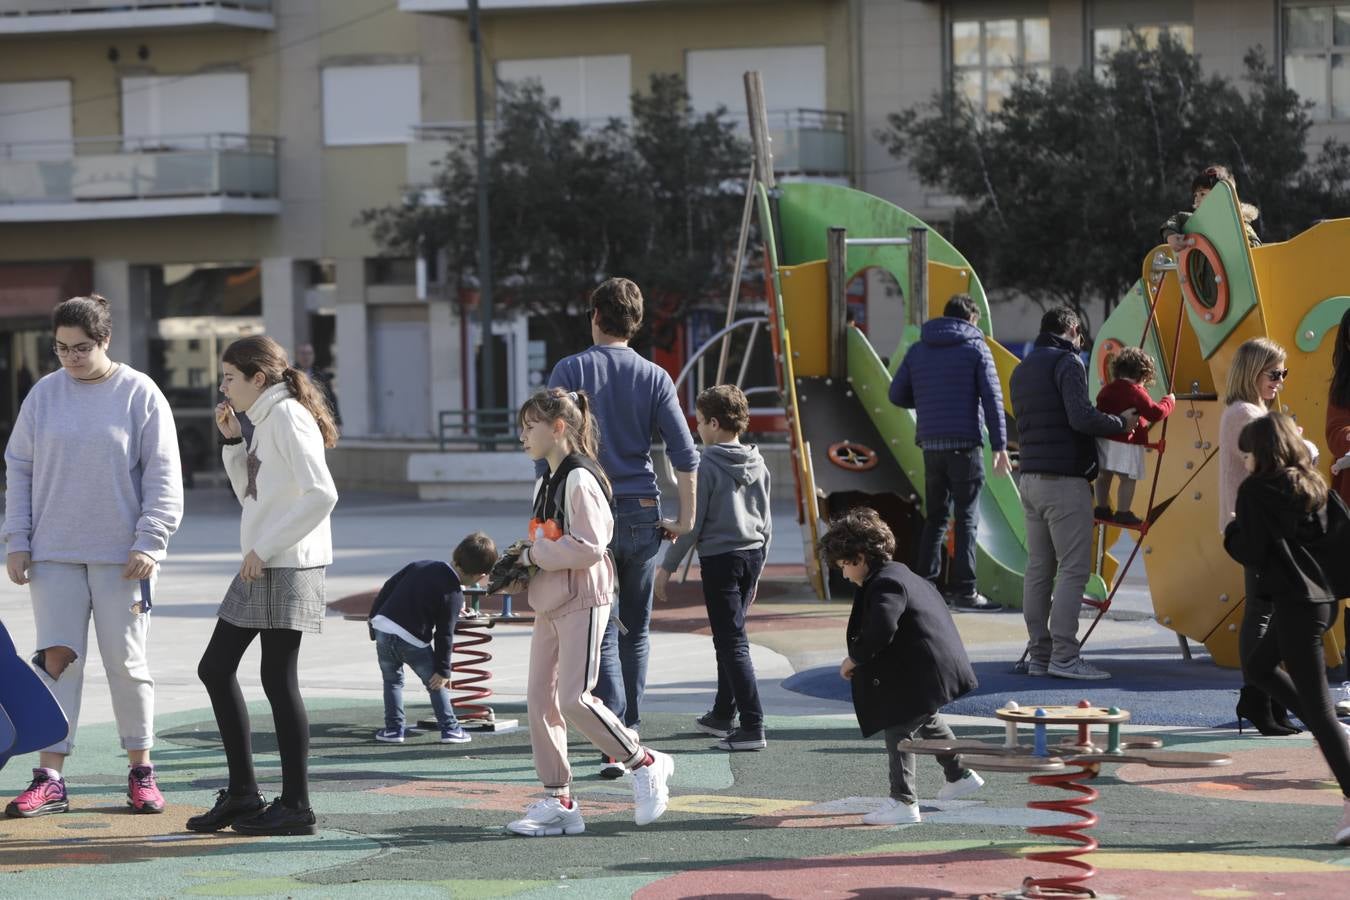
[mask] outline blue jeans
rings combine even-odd
[[[960,597],[973,596],[976,592],[976,541],[978,521],[977,501],[984,481],[982,446],[965,450],[925,450],[923,454],[925,467],[925,517],[915,569],[916,573],[936,584],[939,575],[942,549],[948,526],[949,508],[953,511],[955,522],[955,547],[948,583],[948,593]]]
[[[763,548],[700,556],[702,585],[717,661],[718,683],[712,711],[716,718],[730,720],[739,712],[741,729],[756,732],[763,728],[763,716],[745,623],[764,560]]]
[[[645,688],[649,650],[649,630],[652,607],[654,577],[663,538],[659,502],[654,498],[619,497],[614,500],[614,534],[610,546],[617,572],[617,603],[612,604],[612,616],[601,646],[599,676],[593,694],[628,727],[636,730],[640,723],[640,707]],[[619,633],[616,620],[623,623],[627,634]]]
[[[402,730],[406,722],[403,704],[404,666],[410,667],[425,686],[436,672],[432,647],[419,648],[395,635],[376,631],[377,657],[383,678],[383,693],[386,729]],[[427,690],[436,719],[442,729],[458,727],[449,690]]]

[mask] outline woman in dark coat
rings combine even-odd
[[[1338,611],[1337,587],[1343,587],[1343,577],[1337,581],[1344,552],[1345,509],[1329,501],[1327,484],[1316,470],[1293,418],[1274,412],[1249,423],[1240,434],[1239,445],[1250,475],[1239,488],[1234,516],[1225,529],[1224,545],[1227,553],[1253,573],[1263,593],[1271,598],[1274,612],[1269,626],[1242,664],[1255,683],[1288,708],[1295,708],[1317,741],[1344,795],[1343,817],[1333,837],[1337,844],[1350,845],[1350,750],[1346,733],[1334,715],[1324,672],[1323,636],[1336,622]]]
[[[833,521],[821,544],[829,564],[840,566],[845,578],[858,585],[847,630],[848,655],[841,664],[840,675],[851,682],[855,711],[864,737],[884,730],[890,770],[890,799],[881,808],[863,817],[866,824],[901,824],[921,821],[914,785],[915,756],[898,750],[898,743],[915,738],[952,739],[954,735],[938,711],[942,706],[976,688],[977,681],[952,618],[938,590],[903,564],[891,561],[895,548],[894,535],[873,509],[858,508]],[[936,797],[941,801],[954,800],[974,792],[984,783],[979,775],[963,766],[958,755],[937,756],[947,781]]]

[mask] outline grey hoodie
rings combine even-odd
[[[697,480],[696,515],[692,530],[678,539],[667,552],[661,567],[673,573],[695,543],[700,558],[734,551],[761,548],[767,553],[771,538],[770,492],[769,475],[763,460],[755,446],[732,442],[702,448]]]

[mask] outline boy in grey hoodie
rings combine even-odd
[[[695,721],[698,730],[721,738],[717,746],[725,750],[758,750],[766,747],[762,711],[744,622],[754,596],[771,538],[768,471],[757,449],[738,440],[749,424],[748,402],[742,391],[733,385],[719,385],[701,392],[696,401],[697,430],[704,444],[698,471],[696,513],[693,529],[673,543],[657,573],[654,590],[657,599],[664,601],[668,579],[695,544],[699,555],[705,603],[712,631],[718,670],[718,687],[712,710]],[[739,711],[739,728],[733,725]]]

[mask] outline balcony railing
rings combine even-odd
[[[840,111],[805,109],[770,110],[767,115],[775,170],[778,175],[796,175],[846,177],[850,174],[848,114]],[[407,180],[410,185],[431,185],[452,144],[474,141],[474,122],[455,121],[421,124],[413,127],[414,140],[407,147]],[[748,132],[747,118],[728,114],[727,119],[743,132]],[[601,128],[609,122],[609,118],[581,119],[586,128]],[[495,130],[495,122],[490,120],[486,124],[490,138]]]
[[[0,4],[0,34],[97,31],[166,27],[204,26],[215,25],[270,30],[275,28],[273,0],[3,0]]]
[[[658,0],[479,0],[482,13],[529,10],[544,10],[582,6],[599,6],[632,5],[655,2]],[[468,0],[399,0],[398,4],[400,11],[418,13],[446,13],[454,15],[466,15],[469,7]]]
[[[213,212],[268,212],[272,205],[247,202],[261,200],[277,205],[277,137],[241,134],[202,134],[131,137],[80,138],[72,141],[0,143],[0,221],[41,220],[41,209],[67,207],[53,218],[70,218],[73,207],[93,218],[100,217],[102,206],[121,205],[114,217],[136,217],[138,212],[126,204],[146,201],[237,200],[243,203],[180,204],[161,208],[179,210],[157,214],[197,214]]]

